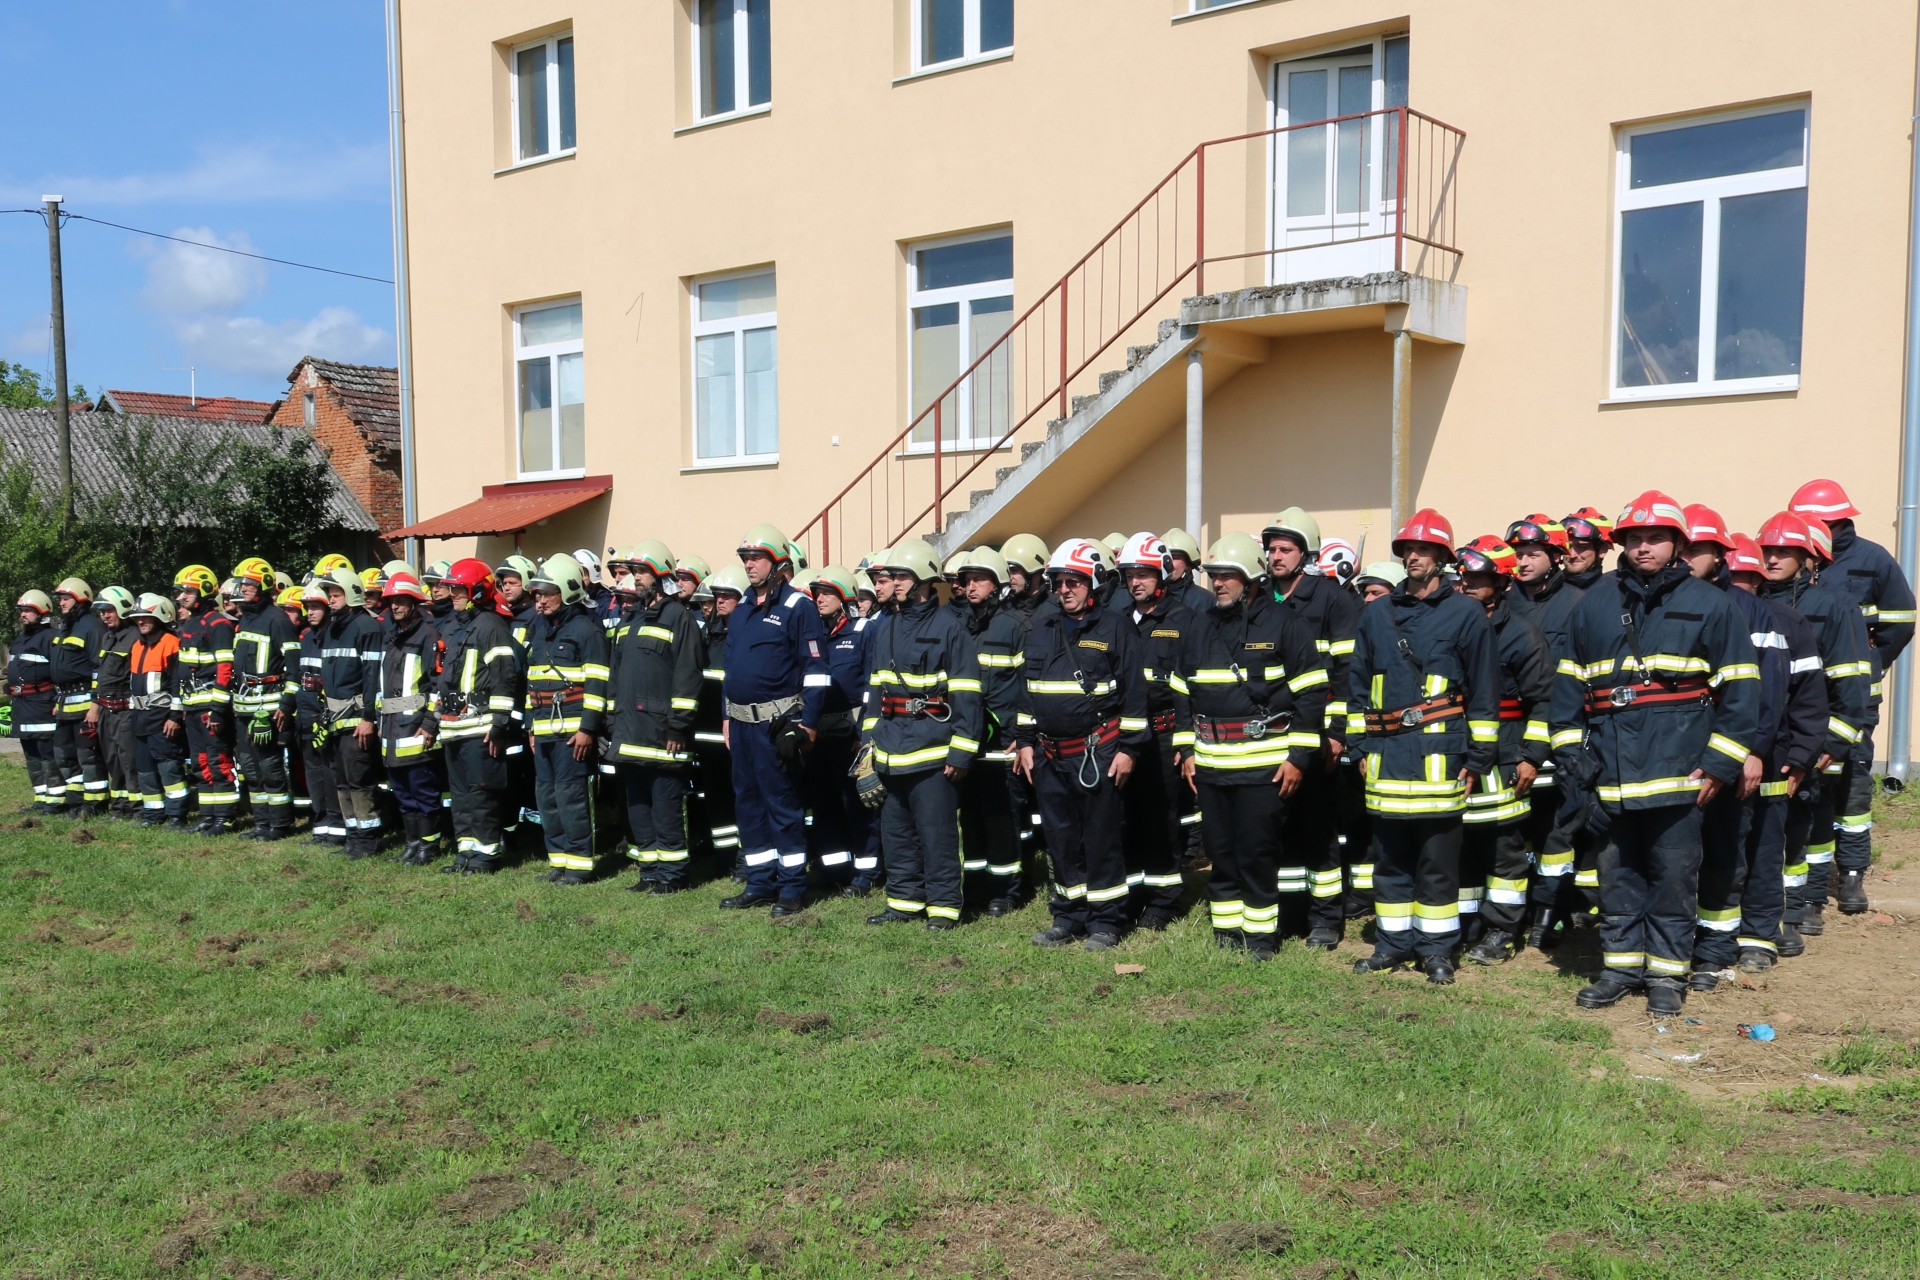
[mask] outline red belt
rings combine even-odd
[[[583,685],[567,687],[559,691],[545,690],[530,691],[528,695],[528,708],[548,708],[558,705],[563,707],[583,701],[585,689]]]
[[[1153,715],[1151,722],[1151,729],[1158,733],[1165,733],[1170,732],[1175,728],[1176,711],[1169,709]]]
[[[1647,681],[1635,684],[1615,684],[1605,689],[1591,690],[1585,703],[1588,715],[1608,714],[1636,706],[1690,703],[1706,704],[1711,699],[1711,684],[1705,676],[1690,676],[1671,681]]]
[[[920,717],[944,719],[950,715],[950,707],[945,698],[937,696],[933,697],[892,695],[883,695],[881,699],[881,714],[888,717]]]
[[[1516,699],[1502,699],[1499,709],[1498,720],[1503,721],[1520,721],[1525,719],[1525,711],[1521,702]]]
[[[56,688],[55,682],[49,679],[18,685],[9,685],[7,691],[10,696],[18,696],[54,692]]]
[[[1280,713],[1272,716],[1237,719],[1220,719],[1198,715],[1194,717],[1196,738],[1211,744],[1258,741],[1286,732],[1290,725],[1290,713]]]
[[[1415,729],[1429,723],[1457,718],[1465,714],[1464,697],[1457,692],[1443,695],[1397,710],[1387,711],[1369,711],[1365,713],[1365,725],[1367,733],[1389,736]]]
[[[117,711],[125,711],[128,707],[128,699],[124,697],[117,697],[105,695],[97,695],[94,700],[99,706],[106,710]]]
[[[1077,757],[1114,741],[1119,737],[1119,720],[1115,718],[1107,721],[1085,736],[1067,739],[1056,739],[1043,734],[1036,735],[1040,749],[1047,758]]]

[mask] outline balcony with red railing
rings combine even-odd
[[[1461,266],[1457,229],[1462,131],[1406,107],[1394,107],[1201,143],[912,419],[797,535],[817,562],[846,561],[909,536],[936,537],[952,500],[1003,475],[1016,449],[1028,453],[1115,378],[1095,367],[1105,354],[1126,341],[1132,365],[1159,340],[1184,298],[1216,291],[1393,272],[1451,282]]]

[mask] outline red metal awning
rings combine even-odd
[[[556,514],[582,504],[612,490],[613,476],[603,475],[560,480],[524,482],[483,486],[481,498],[445,513],[383,534],[389,540],[404,538],[443,538],[495,534],[516,534]]]

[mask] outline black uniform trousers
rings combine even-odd
[[[1734,965],[1742,948],[1776,952],[1785,905],[1782,869],[1785,844],[1786,803],[1783,797],[1738,799],[1728,787],[1705,809],[1702,819],[1698,922],[1693,957],[1695,970],[1720,970]]]
[[[1835,782],[1834,777],[1809,776],[1802,790],[1791,796],[1787,802],[1786,833],[1783,872],[1786,922],[1797,927],[1803,921],[1815,864],[1821,866],[1822,885],[1829,883],[1827,871],[1835,856],[1832,789]]]
[[[337,844],[345,840],[347,832],[340,797],[332,767],[332,753],[324,748],[316,749],[312,741],[313,725],[312,716],[302,715],[296,729],[307,796],[311,835]]]
[[[52,740],[55,768],[63,782],[63,797],[55,803],[62,804],[71,811],[77,811],[84,805],[103,812],[109,800],[109,786],[98,733],[80,717],[56,719]]]
[[[1526,908],[1531,860],[1527,839],[1528,812],[1492,821],[1463,821],[1459,900],[1463,927],[1473,923],[1464,917],[1477,913],[1485,928],[1513,934],[1520,931]],[[1488,788],[1511,788],[1514,783],[1515,766],[1500,765],[1481,782],[1480,796]],[[1475,816],[1470,797],[1467,819]]]
[[[536,794],[541,827],[550,864],[559,870],[589,873],[595,868],[594,820],[599,767],[597,759],[575,760],[570,733],[556,733],[533,738]]]
[[[1458,903],[1463,826],[1460,813],[1403,819],[1376,814],[1373,822],[1376,912],[1376,954],[1400,960],[1438,956],[1449,957],[1460,938]]]
[[[732,752],[732,780],[749,893],[758,896],[774,896],[791,901],[804,898],[807,883],[805,805],[801,791],[802,771],[789,769],[781,762],[771,723],[731,720],[728,731]]]
[[[726,867],[744,875],[739,829],[736,821],[730,751],[718,740],[718,732],[713,731],[714,742],[696,738],[694,745],[693,799],[691,825],[694,840]]]
[[[688,874],[686,811],[690,766],[620,761],[617,766],[625,807],[629,843],[628,857],[639,865],[641,880],[674,888],[685,884]]]
[[[1342,863],[1346,873],[1344,915],[1348,918],[1372,913],[1374,898],[1374,872],[1372,832],[1372,815],[1365,805],[1365,783],[1358,766],[1344,759],[1335,769],[1333,778],[1334,804]]]
[[[141,796],[143,822],[151,824],[168,819],[184,819],[189,797],[185,766],[184,730],[179,736],[170,738],[163,732],[133,736],[133,766]]]
[[[276,733],[269,743],[257,743],[244,725],[239,731],[235,751],[239,770],[246,780],[254,813],[256,831],[273,831],[284,835],[291,832],[293,821],[292,795],[286,762],[283,735]]]
[[[352,729],[338,728],[328,740],[329,761],[346,835],[345,843],[350,852],[363,856],[376,852],[380,840],[381,822],[376,797],[376,788],[381,762],[378,738],[371,739],[372,746],[363,746]]]
[[[115,812],[131,816],[142,809],[142,793],[137,778],[134,755],[134,737],[131,713],[124,709],[114,711],[101,706],[98,741],[108,785],[110,802]]]
[[[1005,761],[977,759],[960,786],[963,862],[970,890],[988,900],[1018,901],[1023,895],[1023,831],[1031,827],[1028,784]]]
[[[458,860],[463,864],[480,863],[502,856],[506,825],[513,799],[511,757],[491,755],[484,735],[441,740],[451,795],[452,823]]]
[[[1702,846],[1702,809],[1689,798],[1685,803],[1610,813],[1609,840],[1599,853],[1600,937],[1606,969],[1635,984],[1679,985],[1690,968],[1694,952]]]
[[[1866,870],[1871,864],[1871,841],[1873,788],[1872,768],[1874,749],[1872,738],[1868,736],[1853,747],[1842,770],[1827,780],[1832,809],[1831,856],[1818,862],[1810,857],[1806,892],[1808,901],[1824,904],[1828,900],[1835,866],[1841,871]]]
[[[880,815],[881,839],[887,866],[887,904],[893,911],[958,921],[963,903],[963,875],[960,852],[958,789],[941,767],[912,774],[885,774],[886,799]]]
[[[1208,885],[1209,908],[1212,926],[1217,935],[1240,935],[1266,949],[1276,944],[1280,910],[1276,876],[1282,848],[1282,834],[1290,803],[1265,776],[1255,783],[1230,784],[1217,781],[1209,770],[1196,770],[1198,800],[1211,863]]]
[[[1152,746],[1140,758],[1122,791],[1124,814],[1122,838],[1131,913],[1136,918],[1149,910],[1167,918],[1174,916],[1185,887],[1178,863],[1186,842],[1181,822],[1181,798],[1189,792],[1176,763],[1171,731],[1154,733]]]
[[[1125,926],[1128,891],[1122,840],[1124,805],[1121,793],[1107,773],[1114,753],[1113,746],[1085,754],[1050,758],[1036,749],[1034,761],[1035,794],[1042,818],[1052,871],[1053,890],[1049,905],[1054,922],[1078,933],[1121,933]]]
[[[1319,927],[1341,928],[1344,920],[1344,852],[1338,838],[1336,776],[1324,768],[1324,756],[1315,754],[1288,809],[1282,836],[1282,860],[1278,870],[1278,887],[1285,916],[1284,933]]]
[[[878,878],[872,862],[864,870],[856,866],[856,860],[866,860],[874,823],[872,812],[861,804],[849,772],[860,744],[858,735],[850,720],[840,726],[831,715],[822,718],[814,746],[804,757],[805,791],[811,806],[811,823],[807,831],[808,856],[830,882],[843,885],[855,881],[870,887]]]
[[[52,734],[18,735],[36,800],[42,812],[54,812],[65,805],[65,780],[56,767]]]
[[[237,771],[233,751],[233,719],[228,711],[189,708],[185,713],[188,776],[198,795],[198,802],[205,817],[222,821],[231,817],[239,799]]]

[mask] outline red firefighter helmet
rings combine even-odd
[[[1793,513],[1826,521],[1855,518],[1860,514],[1840,484],[1830,479],[1817,479],[1801,485],[1793,495],[1789,505]]]
[[[1507,541],[1495,535],[1487,534],[1478,537],[1456,551],[1456,562],[1462,572],[1474,572],[1491,573],[1503,576],[1512,576],[1518,557]]]
[[[1813,552],[1820,557],[1824,563],[1831,563],[1834,558],[1834,552],[1831,530],[1825,522],[1817,517],[1802,515],[1808,530],[1809,545]]]
[[[1712,542],[1727,550],[1732,550],[1735,546],[1725,521],[1716,511],[1702,504],[1688,504],[1683,513],[1686,525],[1686,537],[1689,542]]]
[[[441,577],[443,585],[464,587],[475,604],[483,608],[491,606],[495,590],[495,582],[492,570],[483,560],[469,557],[453,562]]]
[[[1429,543],[1443,548],[1450,559],[1454,541],[1450,522],[1433,508],[1422,508],[1414,513],[1393,539],[1391,549],[1396,556],[1404,554],[1404,545],[1416,542]]]
[[[1776,514],[1763,524],[1755,536],[1755,542],[1760,547],[1787,547],[1811,551],[1811,538],[1805,519],[1790,511],[1783,511]]]
[[[1668,529],[1677,532],[1684,538],[1687,534],[1687,524],[1683,510],[1674,498],[1658,490],[1650,490],[1641,494],[1625,507],[1609,532],[1609,536],[1632,529]]]
[[[1562,523],[1567,524],[1576,519],[1584,520],[1596,528],[1602,541],[1611,540],[1616,523],[1590,504],[1579,508],[1568,516],[1562,518]]]
[[[1726,567],[1733,572],[1743,572],[1764,573],[1764,561],[1759,545],[1751,536],[1735,532],[1732,536],[1733,548],[1726,556]]]
[[[1563,524],[1537,512],[1515,521],[1508,528],[1506,539],[1509,545],[1516,547],[1527,544],[1541,544],[1557,549],[1565,549],[1568,537],[1567,530]]]
[[[385,579],[381,593],[383,599],[401,597],[423,602],[429,599],[429,593],[413,573],[396,571]]]

